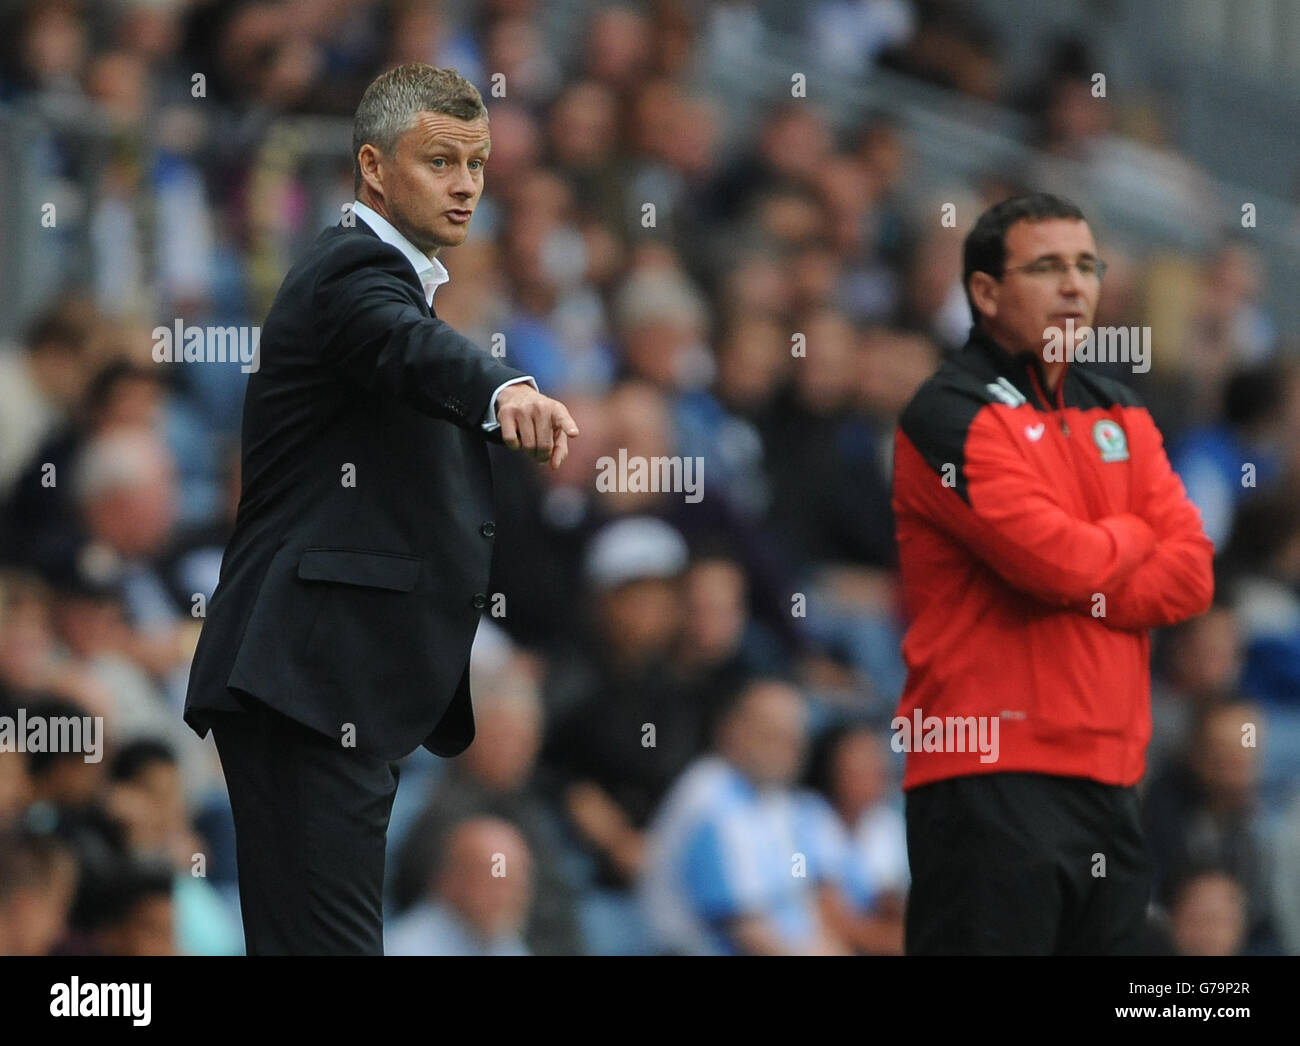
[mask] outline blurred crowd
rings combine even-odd
[[[346,129],[359,95],[376,73],[403,60],[454,66],[481,89],[491,115],[493,150],[470,240],[440,255],[452,277],[438,292],[438,315],[486,346],[503,336],[507,359],[568,404],[583,433],[554,473],[494,446],[498,558],[472,664],[478,739],[454,761],[417,751],[405,761],[389,836],[387,949],[391,954],[900,953],[908,876],[898,755],[888,729],[904,677],[890,497],[892,430],[912,392],[967,336],[960,242],[983,207],[1031,186],[1086,201],[1152,168],[1198,222],[1214,182],[1153,130],[1142,149],[1122,131],[1152,117],[1089,95],[1083,44],[1062,44],[1033,85],[1004,82],[995,36],[961,5],[898,0],[811,0],[792,29],[845,78],[883,67],[1032,115],[1041,156],[1073,159],[1068,185],[1021,170],[924,190],[910,132],[882,113],[844,127],[814,99],[791,96],[784,66],[756,123],[732,126],[730,97],[700,89],[700,70],[762,43],[765,13],[749,2],[608,4],[399,0],[54,0],[6,5],[0,109],[37,115],[42,132],[21,146],[61,209],[48,251],[90,244],[85,278],[53,287],[0,357],[0,716],[102,716],[104,756],[0,750],[0,954],[228,954],[241,952],[231,821],[215,749],[180,723],[188,665],[238,502],[239,365],[155,362],[155,326],[258,325],[293,255],[352,200]],[[1148,402],[1218,552],[1217,602],[1206,615],[1157,635],[1153,668],[1154,735],[1143,790],[1156,873],[1151,950],[1192,954],[1300,952],[1300,369],[1263,301],[1263,263],[1240,229],[1201,255],[1154,248],[1093,224],[1107,271],[1098,323],[1153,328],[1151,372],[1107,365]],[[701,458],[704,493],[596,489],[599,458]],[[92,178],[80,147],[90,124],[109,128]]]

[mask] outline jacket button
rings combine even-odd
[[[486,538],[492,538],[496,531],[495,523],[492,521],[487,521],[482,524],[480,528],[481,535]]]
[[[475,609],[483,609],[487,604],[488,600],[486,594],[482,593],[476,593],[472,599],[472,604]]]

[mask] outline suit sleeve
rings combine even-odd
[[[428,315],[417,305],[415,288],[402,278],[402,267],[410,265],[398,252],[375,240],[356,238],[326,257],[317,276],[312,302],[322,340],[321,350],[324,361],[348,379],[377,394],[396,398],[427,414],[448,420],[500,443],[500,431],[484,432],[483,421],[495,391],[505,383],[526,376],[498,361],[441,320]]]
[[[1199,511],[1189,498],[1177,473],[1173,470],[1164,449],[1162,437],[1146,409],[1128,411],[1131,451],[1136,468],[1134,504],[1137,512],[1150,523],[1157,537],[1156,551],[1121,583],[1107,591],[1105,622],[1116,629],[1143,629],[1170,625],[1205,612],[1211,604],[1214,590],[1212,541],[1206,536]]]
[[[1118,514],[1092,522],[1075,517],[1060,505],[1051,486],[1030,464],[995,417],[995,407],[985,405],[970,418],[968,425],[953,427],[951,414],[930,424],[905,417],[896,438],[896,500],[901,511],[912,511],[959,542],[1011,585],[1047,604],[1064,608],[1077,607],[1097,593],[1120,583],[1150,555],[1156,543],[1152,528],[1136,514]]]

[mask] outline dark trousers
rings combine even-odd
[[[906,954],[1095,954],[1141,954],[1146,946],[1146,913],[1150,892],[1150,865],[1140,823],[1136,789],[1104,785],[1090,780],[1041,774],[1000,772],[948,779],[912,789],[906,795],[907,842],[912,880],[905,921]]]
[[[399,776],[398,764],[359,751],[299,724],[253,699],[245,699],[246,712],[208,714],[227,784],[235,825],[240,901],[248,955],[383,955],[382,908],[386,834]]]

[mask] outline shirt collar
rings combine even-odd
[[[431,259],[417,248],[381,215],[358,200],[354,200],[353,212],[364,221],[382,241],[399,249],[411,264],[424,290],[427,304],[432,308],[434,293],[438,287],[449,280],[449,273],[437,258]]]

